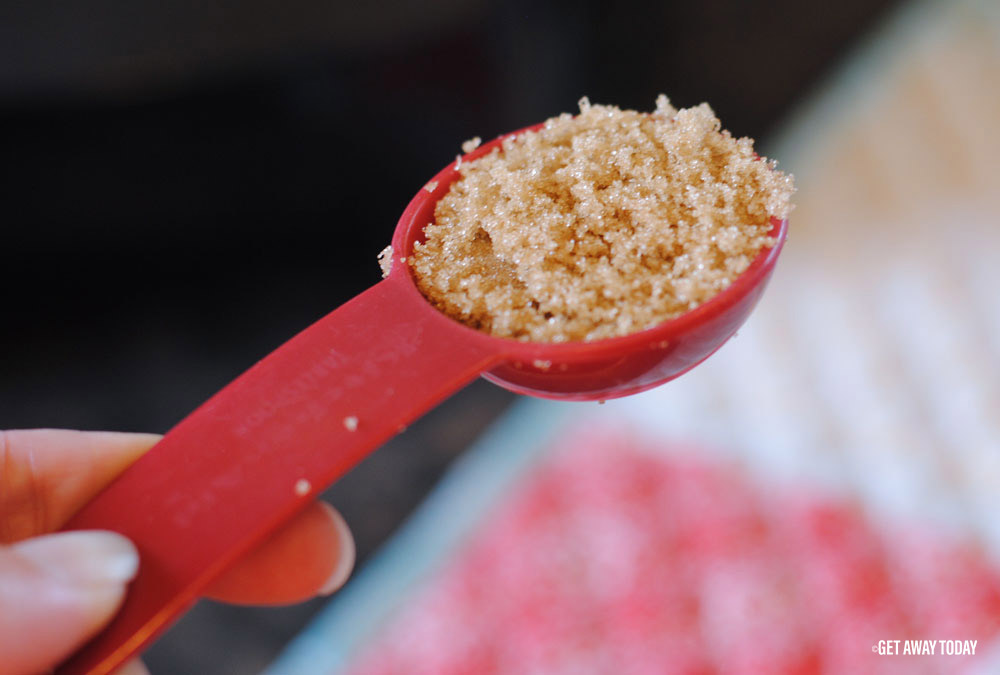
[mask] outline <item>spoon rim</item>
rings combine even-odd
[[[469,326],[438,309],[419,289],[408,261],[414,242],[420,240],[425,226],[433,221],[433,210],[429,221],[419,218],[440,199],[460,176],[455,160],[438,172],[426,185],[437,184],[432,190],[422,187],[406,207],[395,229],[392,241],[393,263],[387,280],[405,284],[409,291],[434,314],[444,319],[467,338],[510,359],[524,358],[569,362],[659,346],[666,347],[679,336],[686,334],[726,311],[767,280],[787,238],[788,219],[770,218],[772,226],[768,234],[776,243],[761,250],[747,268],[726,287],[701,304],[679,315],[642,330],[624,335],[587,341],[539,342],[493,335]],[[505,139],[542,128],[544,122],[502,135],[461,157],[461,163],[474,160],[500,147]]]

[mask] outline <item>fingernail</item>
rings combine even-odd
[[[126,583],[135,576],[139,565],[139,557],[134,545],[125,537],[116,533],[103,531],[76,531],[42,536],[22,541],[14,545],[18,554],[34,563],[51,576],[72,585],[97,586]]]
[[[150,675],[149,671],[140,659],[134,659],[118,670],[114,672],[114,675]]]
[[[344,585],[352,572],[354,566],[356,554],[355,542],[349,528],[340,513],[324,502],[320,502],[331,514],[338,536],[338,546],[339,554],[338,563],[328,580],[319,590],[318,594],[324,596],[332,594]]]

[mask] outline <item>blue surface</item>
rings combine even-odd
[[[524,399],[494,423],[453,467],[403,526],[329,603],[266,671],[265,675],[314,675],[341,673],[358,649],[364,646],[423,578],[435,569],[475,526],[516,480],[540,458],[573,410],[579,411],[580,404]]]

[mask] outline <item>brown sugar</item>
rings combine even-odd
[[[391,245],[389,245],[382,250],[378,255],[378,260],[382,273],[383,278],[387,278],[391,272],[393,260],[393,249]]]
[[[727,287],[764,247],[772,245],[770,218],[787,218],[794,189],[792,177],[775,169],[775,162],[756,157],[750,138],[735,139],[724,130],[708,104],[678,111],[661,94],[650,114],[580,101],[580,115],[550,118],[541,129],[504,140],[501,148],[473,161],[459,162],[460,176],[436,205],[434,222],[425,228],[426,242],[416,244],[409,261],[421,292],[443,312],[468,325],[501,337],[544,342],[595,340],[639,331],[693,309]]]

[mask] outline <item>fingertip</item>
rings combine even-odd
[[[0,549],[0,607],[6,608],[0,615],[0,672],[40,672],[58,663],[99,631],[118,610],[124,598],[128,581],[133,578],[138,567],[138,556],[130,541],[114,533],[81,531],[42,536]]]
[[[91,588],[116,584],[125,584],[133,579],[139,568],[139,555],[133,543],[127,538],[115,532],[97,530],[65,532],[31,538],[12,545],[12,550],[42,571],[52,579],[65,585]]]
[[[262,605],[288,604],[308,600],[320,593],[329,593],[343,584],[353,567],[355,552],[353,539],[343,518],[330,505],[320,502],[311,502],[305,508],[237,562],[210,585],[205,597],[230,603]]]
[[[113,675],[150,675],[149,671],[142,661],[138,659],[134,659],[116,671],[115,671]]]
[[[321,596],[328,596],[341,588],[349,578],[356,560],[356,545],[349,527],[342,515],[330,504],[320,501],[318,505],[326,511],[333,524],[337,538],[337,548],[339,553],[336,565],[327,580],[316,593]]]

